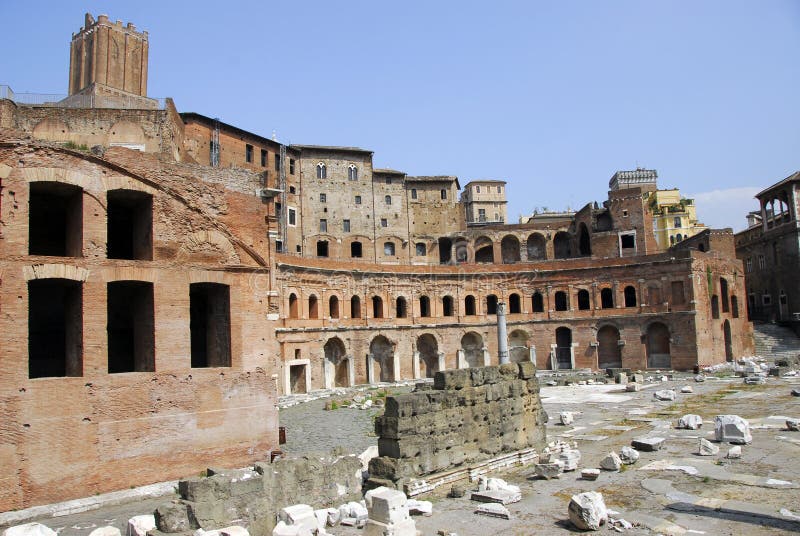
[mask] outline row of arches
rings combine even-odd
[[[607,286],[599,289],[599,294],[593,298],[588,289],[580,288],[574,294],[565,290],[557,290],[552,293],[536,291],[529,298],[530,308],[524,307],[524,296],[515,292],[508,295],[508,314],[541,313],[548,311],[591,310],[593,300],[600,300],[594,307],[601,309],[614,309],[618,303],[613,287]],[[498,295],[488,294],[483,298],[480,310],[478,299],[475,295],[467,294],[460,305],[452,295],[446,295],[440,298],[440,317],[450,317],[459,315],[470,316],[482,314],[492,315],[497,313]],[[368,302],[370,318],[385,318],[389,317],[384,298],[378,295],[373,295]],[[432,305],[432,298],[426,295],[416,297],[417,304],[415,315],[423,318],[437,316]],[[622,307],[633,308],[639,304],[637,289],[632,285],[627,285],[622,290]],[[405,296],[397,296],[394,300],[394,318],[408,318],[411,313],[408,300]],[[320,319],[322,314],[319,299],[314,293],[308,296],[307,319]],[[333,295],[328,298],[327,318],[338,319],[343,316],[339,296]],[[288,318],[297,319],[301,317],[299,297],[293,291],[289,296]],[[350,318],[359,319],[364,313],[360,296],[354,294],[350,299]],[[661,303],[660,287],[648,287],[650,304]]]
[[[478,367],[496,363],[496,356],[490,356],[483,335],[474,331],[468,331],[461,336],[456,351],[444,352],[437,337],[431,333],[424,333],[413,339],[411,347],[414,355],[399,356],[398,343],[381,334],[374,336],[370,341],[365,366],[357,365],[354,356],[348,353],[344,341],[338,336],[330,337],[323,346],[323,371],[325,388],[347,387],[357,384],[399,381],[405,379],[432,377],[438,370]],[[552,333],[550,349],[539,350],[538,365],[554,370],[576,368],[576,361],[573,329],[567,326],[559,326]],[[644,328],[642,340],[648,368],[669,368],[671,364],[671,334],[667,325],[659,321],[653,321]],[[619,328],[612,324],[600,325],[596,333],[597,367],[601,369],[612,367],[622,367],[622,349],[624,345]],[[511,362],[520,362],[537,359],[530,335],[525,329],[513,329],[509,335],[509,352]],[[726,349],[730,346],[728,334],[726,341]],[[408,361],[409,356],[412,360],[410,368]]]
[[[564,259],[576,256],[591,256],[591,248],[589,234],[585,224],[580,224],[576,249],[573,236],[567,231],[558,231],[554,235],[535,232],[523,238],[524,244],[518,236],[510,234],[503,236],[499,243],[484,234],[471,241],[465,237],[441,238],[437,241],[441,263],[500,263],[507,264],[525,261],[538,261],[552,259]]]

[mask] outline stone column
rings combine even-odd
[[[355,385],[355,377],[354,364],[354,360],[352,356],[347,356],[348,376],[348,382],[351,387]]]
[[[570,347],[570,353],[571,369],[575,369],[576,368],[575,363],[575,348],[577,347],[578,343],[573,342]]]
[[[442,371],[446,369],[445,360],[445,356],[444,352],[438,352],[437,359],[437,369],[438,371]]]
[[[487,348],[483,346],[482,351],[483,349],[483,361],[484,361],[483,365],[486,366],[490,366],[491,364],[490,354]]]
[[[324,389],[332,389],[334,385],[334,365],[323,355],[322,359],[324,364],[323,366],[324,370]]]
[[[551,370],[555,371],[558,370],[557,351],[557,345],[555,344],[551,344],[550,358],[550,362]]]
[[[457,368],[460,369],[468,368],[468,364],[466,362],[465,355],[463,349],[459,349],[457,352]]]
[[[503,302],[498,302],[497,307],[497,328],[498,348],[499,364],[504,364],[509,363],[508,337],[507,335],[506,312],[506,304]]]
[[[374,382],[373,357],[370,352],[367,356],[367,384],[373,384]]]
[[[400,381],[401,377],[400,358],[396,351],[393,355],[393,381],[395,382]]]
[[[420,373],[421,375],[420,368],[420,351],[413,351],[413,361],[412,366],[414,379],[421,379]]]
[[[532,345],[529,348],[529,359],[532,363],[536,364],[536,347]]]

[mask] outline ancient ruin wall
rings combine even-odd
[[[545,416],[539,397],[539,384],[533,363],[527,362],[496,366],[436,372],[433,386],[421,386],[412,393],[388,398],[384,415],[376,419],[376,432],[379,436],[379,457],[370,461],[370,475],[373,484],[392,485],[403,479],[443,471],[494,457],[503,453],[529,448],[543,448],[546,439]]]

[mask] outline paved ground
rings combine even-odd
[[[548,425],[548,437],[576,441],[582,453],[581,467],[597,467],[602,456],[629,444],[632,438],[643,435],[660,435],[667,438],[666,449],[655,453],[643,453],[639,462],[618,473],[603,473],[595,483],[579,479],[579,473],[569,473],[549,482],[532,478],[530,466],[496,474],[523,489],[523,501],[508,506],[514,517],[509,521],[474,515],[475,504],[467,499],[446,499],[443,491],[424,498],[434,501],[434,516],[415,520],[423,535],[434,535],[439,530],[455,531],[459,536],[554,534],[568,534],[574,531],[567,522],[567,505],[572,494],[590,490],[602,491],[608,506],[620,512],[620,517],[642,525],[625,532],[632,535],[646,534],[773,535],[800,531],[800,432],[785,431],[785,417],[800,417],[800,398],[790,396],[790,389],[800,387],[800,378],[769,378],[767,385],[745,386],[740,378],[711,379],[697,384],[688,376],[634,393],[623,392],[617,385],[597,386],[543,387],[542,398],[549,415],[556,417],[561,410],[576,411],[575,423],[567,427],[556,424],[554,417]],[[340,409],[324,412],[324,399],[280,410],[282,423],[287,429],[286,454],[324,451],[338,445],[356,453],[377,442],[371,429],[374,410]],[[699,436],[713,439],[713,416],[722,413],[735,413],[750,420],[754,443],[744,447],[742,460],[724,460],[728,445],[721,445],[720,456],[700,457],[695,454]],[[87,536],[92,527],[111,523],[122,528],[128,516],[150,512],[160,500],[148,500],[71,516],[42,520],[65,536]],[[676,402],[657,402],[652,395],[656,388],[677,388],[689,384],[696,390],[693,394],[678,394]],[[699,431],[675,430],[674,423],[684,413],[699,413],[707,424]],[[329,532],[343,536],[361,534],[360,530],[338,527]]]

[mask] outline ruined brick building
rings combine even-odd
[[[16,94],[0,87],[0,412],[0,509],[8,510],[183,476],[213,464],[239,466],[261,458],[277,444],[276,396],[289,392],[431,376],[437,370],[497,363],[496,306],[506,302],[511,359],[532,361],[541,369],[626,367],[687,369],[750,354],[753,334],[739,301],[744,291],[742,262],[735,257],[731,229],[706,230],[665,250],[655,239],[651,197],[658,188],[655,180],[625,171],[612,176],[607,201],[590,203],[574,213],[531,218],[527,223],[506,224],[505,181],[471,181],[463,192],[455,176],[409,176],[401,171],[373,168],[373,152],[358,148],[282,144],[197,113],[179,114],[173,102],[146,96],[147,37],[132,26],[87,15],[85,27],[73,37],[69,95],[58,98]]]

